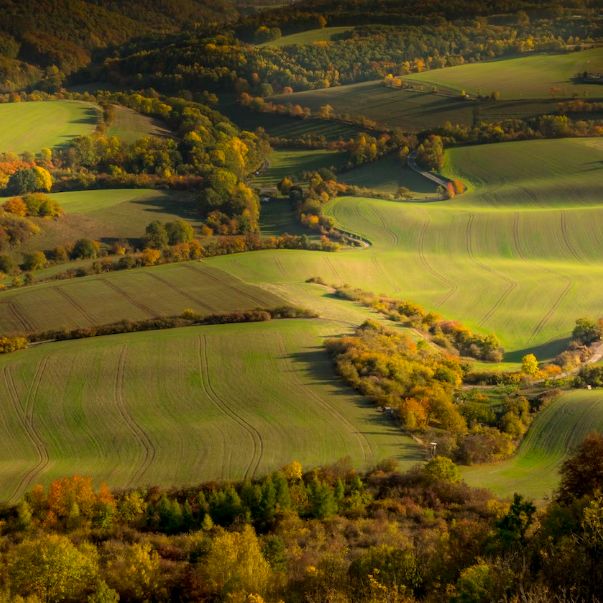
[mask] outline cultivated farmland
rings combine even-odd
[[[129,143],[146,136],[157,136],[161,137],[170,136],[169,130],[163,125],[151,118],[126,107],[119,105],[115,105],[114,117],[113,121],[107,131],[107,136],[116,136]]]
[[[297,33],[284,36],[272,41],[264,43],[260,46],[279,46],[302,45],[312,44],[318,42],[330,41],[337,37],[353,29],[345,26],[328,27],[317,29],[313,29]]]
[[[338,333],[342,327],[320,320],[290,320],[265,323],[202,327],[122,335],[43,345],[0,360],[0,393],[5,403],[0,406],[0,497],[14,500],[35,484],[78,472],[118,488],[146,484],[181,485],[212,479],[242,479],[260,475],[297,459],[307,467],[349,457],[356,466],[366,467],[383,458],[395,457],[407,468],[423,457],[414,443],[369,404],[340,384],[333,374],[330,360],[319,344],[323,336]]]
[[[474,486],[485,487],[502,496],[508,496],[515,492],[538,499],[549,496],[557,485],[559,477],[558,471],[563,460],[580,444],[584,437],[594,430],[603,431],[603,392],[597,391],[578,390],[564,393],[561,397],[553,402],[538,415],[530,428],[517,453],[511,460],[494,465],[478,466],[467,468],[464,472],[464,479]]]
[[[603,47],[583,51],[552,55],[548,54],[538,54],[525,57],[470,64],[434,70],[408,76],[407,80],[429,86],[440,86],[457,91],[464,90],[471,93],[489,94],[493,91],[499,91],[502,98],[510,99],[560,97],[568,98],[575,94],[580,96],[601,97],[603,93],[600,85],[575,83],[573,79],[578,73],[586,71],[599,72],[603,70]]]
[[[473,191],[451,201],[435,203],[385,201],[357,198],[338,198],[325,208],[343,227],[362,234],[373,242],[372,248],[328,254],[299,251],[270,251],[211,259],[206,262],[252,282],[277,284],[283,289],[318,274],[331,283],[345,283],[414,300],[480,330],[497,332],[509,353],[508,360],[516,360],[529,349],[543,359],[555,354],[565,345],[575,319],[580,316],[597,315],[600,310],[600,285],[603,275],[600,259],[603,249],[603,206],[600,195],[600,165],[603,155],[598,138],[569,140],[522,142],[451,150],[449,154],[450,168],[474,184]],[[487,174],[492,174],[492,184],[485,185]]]
[[[107,273],[66,281],[51,281],[20,289],[9,290],[0,294],[0,330],[3,334],[26,333],[51,329],[86,327],[114,322],[122,319],[141,320],[158,316],[177,315],[190,308],[204,315],[259,308],[273,308],[284,304],[283,299],[262,289],[245,283],[227,274],[198,262],[187,262],[119,272]]]

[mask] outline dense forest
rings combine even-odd
[[[517,494],[509,505],[491,496],[487,491],[470,488],[460,480],[457,467],[446,457],[437,457],[405,474],[397,473],[395,463],[385,462],[365,473],[355,472],[346,461],[307,472],[295,461],[262,479],[235,483],[207,483],[197,487],[167,491],[156,488],[111,492],[105,485],[95,490],[90,479],[78,476],[56,480],[47,487],[37,486],[18,504],[0,509],[3,601],[223,601],[255,603],[266,601],[400,603],[448,601],[457,603],[520,602],[532,603],[594,601],[602,594],[603,436],[592,434],[563,466],[561,483],[552,501],[540,510]]]

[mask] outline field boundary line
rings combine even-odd
[[[127,352],[127,345],[123,345],[119,356],[114,385],[114,400],[120,414],[134,437],[142,447],[144,451],[144,455],[142,461],[126,484],[127,488],[139,482],[154,460],[156,456],[156,448],[152,441],[146,432],[138,423],[131,414],[128,409],[123,396],[125,367]]]
[[[257,428],[240,414],[223,398],[219,395],[213,386],[210,375],[207,339],[206,335],[201,335],[200,340],[202,343],[201,348],[203,356],[204,362],[207,390],[211,393],[216,404],[220,406],[226,414],[230,415],[251,437],[253,444],[254,451],[248,467],[244,475],[244,479],[252,478],[256,474],[264,453],[264,443],[262,435]]]

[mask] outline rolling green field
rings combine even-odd
[[[449,152],[449,169],[472,183],[473,191],[452,201],[432,203],[394,202],[357,198],[338,198],[325,208],[342,227],[360,233],[373,242],[371,249],[348,250],[333,254],[298,251],[271,251],[215,258],[206,261],[249,282],[277,284],[285,294],[288,286],[298,285],[311,276],[322,276],[328,283],[344,283],[413,300],[479,330],[497,332],[508,352],[507,361],[517,361],[528,349],[544,360],[561,351],[577,317],[599,315],[603,266],[599,260],[603,251],[603,204],[600,191],[602,151],[600,138],[523,142],[454,149]],[[297,290],[294,298],[301,302],[304,295]]]
[[[517,58],[470,64],[434,70],[408,76],[404,79],[430,86],[435,85],[459,91],[463,89],[470,93],[488,94],[494,91],[499,91],[502,98],[546,98],[551,96],[551,91],[554,90],[554,96],[568,98],[574,95],[596,97],[603,97],[603,91],[600,85],[592,84],[578,84],[571,81],[577,74],[584,71],[601,72],[603,68],[603,47],[583,51],[560,54],[538,54]]]
[[[195,198],[187,193],[146,189],[104,189],[96,190],[56,193],[49,195],[63,207],[65,214],[57,221],[40,220],[41,234],[28,240],[22,247],[23,251],[49,249],[72,242],[83,237],[99,240],[138,238],[143,236],[147,225],[154,220],[167,221],[178,219],[186,219],[195,226],[199,224],[198,212],[195,211]],[[0,204],[6,200],[0,197]]]
[[[485,487],[502,496],[510,496],[514,491],[539,500],[550,495],[557,485],[560,465],[570,452],[575,449],[592,430],[603,431],[603,391],[576,390],[564,393],[561,397],[553,402],[537,416],[521,444],[517,453],[512,459],[498,464],[478,466],[467,468],[463,471],[463,477],[468,483],[477,487]]]
[[[320,29],[313,29],[293,34],[287,35],[275,40],[260,45],[263,46],[275,46],[279,47],[291,45],[303,45],[312,44],[316,42],[331,41],[334,37],[351,30],[352,27],[342,26],[336,27],[327,27]]]
[[[107,131],[107,135],[112,136],[116,136],[129,143],[146,136],[170,136],[169,130],[157,121],[149,117],[123,106],[115,105],[115,116],[113,121]]]
[[[198,262],[187,262],[133,270],[107,273],[70,280],[52,281],[0,293],[0,332],[4,334],[36,332],[48,329],[86,327],[114,322],[122,319],[139,320],[153,317],[181,314],[186,308],[192,308],[202,314],[220,313],[257,308],[270,308],[284,305],[283,299],[267,291],[245,283],[229,275]]]
[[[322,320],[283,320],[264,323],[199,327],[122,335],[41,345],[0,360],[0,395],[5,402],[0,407],[0,498],[15,500],[34,485],[76,472],[117,488],[148,484],[169,486],[191,484],[213,479],[244,479],[273,470],[298,459],[306,468],[348,457],[356,466],[367,467],[384,458],[396,457],[406,469],[423,458],[416,445],[372,406],[346,388],[334,376],[329,358],[320,345],[322,336],[339,333],[342,326]]]
[[[0,152],[12,152],[16,153],[31,152],[37,152],[44,148],[51,148],[65,144],[75,137],[92,133],[97,123],[98,117],[98,109],[91,103],[75,101],[44,101],[0,104]]]
[[[287,149],[285,150],[273,150],[269,159],[269,168],[259,176],[254,179],[254,183],[258,186],[275,186],[284,176],[301,176],[304,171],[313,171],[323,168],[329,168],[341,166],[347,160],[347,154],[343,152],[323,150],[303,150]]]

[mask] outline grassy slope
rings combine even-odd
[[[508,496],[515,492],[538,499],[549,496],[557,484],[560,465],[571,450],[578,446],[586,435],[593,430],[603,431],[603,391],[576,390],[565,393],[541,412],[529,430],[516,455],[510,460],[494,465],[479,466],[468,468],[464,471],[464,478],[474,486],[486,487],[501,495]]]
[[[473,116],[471,104],[466,101],[445,96],[406,90],[395,90],[386,88],[379,80],[337,87],[296,93],[290,95],[273,97],[274,102],[298,104],[309,107],[316,112],[324,105],[329,104],[339,113],[346,113],[357,116],[363,115],[378,122],[394,127],[415,131],[437,126],[448,120],[454,123],[471,123]]]
[[[120,106],[116,106],[114,119],[106,134],[110,136],[116,136],[129,143],[133,142],[138,139],[149,135],[158,136],[170,136],[169,131],[157,121],[151,118],[126,107]]]
[[[355,465],[365,467],[383,458],[397,457],[406,468],[422,458],[415,444],[368,404],[334,379],[330,360],[319,344],[323,336],[340,332],[341,326],[325,321],[292,320],[267,323],[188,328],[160,332],[131,334],[43,345],[0,360],[0,395],[7,402],[0,407],[0,498],[14,498],[33,485],[76,471],[117,488],[142,484],[179,485],[213,479],[240,479],[278,468],[289,461],[299,460],[307,467],[349,457]]]
[[[187,262],[140,269],[102,274],[72,280],[52,281],[20,289],[14,289],[0,293],[0,333],[9,333],[38,331],[47,329],[85,327],[112,322],[123,319],[139,320],[156,316],[179,314],[188,307],[204,314],[226,312],[263,307],[276,307],[284,304],[282,298],[198,262]]]
[[[146,189],[105,189],[97,190],[58,193],[50,195],[64,208],[65,215],[57,221],[39,220],[43,233],[31,239],[22,247],[24,251],[48,249],[86,237],[98,240],[108,240],[126,238],[137,238],[144,235],[145,227],[153,220],[168,221],[176,219],[187,219],[194,225],[198,224],[198,215],[195,211],[194,198],[184,193],[170,192]],[[5,200],[0,197],[0,204]]]
[[[261,46],[275,46],[280,47],[290,45],[301,45],[312,44],[316,42],[327,41],[331,41],[335,36],[351,30],[352,28],[345,26],[340,26],[336,27],[327,27],[320,29],[314,29],[284,36],[276,40],[261,44]]]
[[[96,125],[98,117],[98,111],[94,104],[74,101],[50,101],[48,102],[33,102],[0,104],[0,151],[20,153],[28,151],[37,152],[44,148],[50,148],[64,144],[73,138],[91,133]]]
[[[399,157],[395,153],[373,163],[370,163],[339,175],[338,180],[353,185],[367,188],[382,193],[396,193],[400,187],[405,187],[416,193],[416,197],[433,197],[436,192],[436,185],[420,175],[406,167],[402,167]]]
[[[600,167],[603,155],[598,138],[554,141],[536,141],[456,149],[450,152],[452,170],[475,182],[474,191],[447,203],[401,203],[355,198],[339,198],[326,208],[342,226],[362,233],[375,243],[370,249],[330,254],[295,251],[270,251],[211,259],[207,262],[252,282],[276,284],[283,289],[299,287],[308,276],[320,275],[330,283],[348,283],[377,292],[384,292],[415,300],[480,330],[495,331],[512,354],[508,360],[515,360],[530,348],[542,359],[560,351],[576,317],[599,314],[603,270],[600,259],[603,248],[603,205],[600,195]],[[491,176],[492,185],[479,184]]]
[[[603,97],[603,91],[600,86],[593,84],[573,84],[572,79],[576,74],[585,70],[599,72],[603,70],[603,47],[584,51],[553,55],[541,54],[518,58],[471,64],[441,69],[411,75],[406,78],[411,81],[431,85],[441,86],[457,90],[465,89],[469,92],[478,92],[488,94],[493,91],[499,91],[502,98],[548,98],[552,88],[559,89],[557,96],[570,97],[574,94],[596,97]]]
[[[327,168],[336,167],[346,162],[347,154],[342,152],[322,150],[305,150],[286,149],[282,150],[274,150],[271,154],[269,159],[270,165],[268,169],[253,181],[259,186],[275,186],[284,176],[300,176],[305,171],[313,171],[322,168]]]

